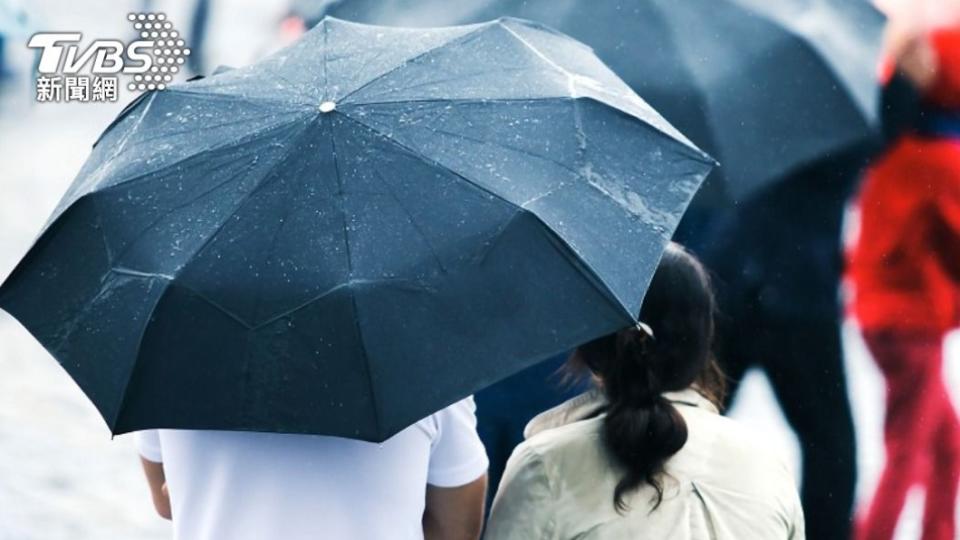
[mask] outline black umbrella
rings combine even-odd
[[[649,279],[685,207],[713,163],[672,128],[578,42],[533,24],[510,19],[472,26],[420,30],[373,27],[328,19],[298,42],[262,62],[148,94],[125,111],[105,133],[38,240],[0,290],[0,305],[19,319],[56,358],[94,402],[114,433],[158,427],[302,432],[382,440],[420,418],[538,360],[634,322]]]
[[[464,0],[342,0],[330,10],[336,17],[378,24],[427,25],[462,24],[507,15],[536,20],[556,28],[595,48],[597,55],[669,121],[723,164],[714,175],[723,175],[729,194],[739,200],[785,174],[875,136],[878,117],[877,71],[884,19],[869,3],[849,0]]]

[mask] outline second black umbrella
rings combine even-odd
[[[714,155],[722,165],[713,175],[722,175],[729,195],[741,200],[761,187],[801,167],[875,136],[878,119],[878,88],[876,76],[885,19],[868,3],[849,0],[471,0],[343,0],[330,9],[333,15],[350,20],[406,26],[460,24],[507,15],[536,20],[556,28],[590,45],[637,93],[702,148]]]

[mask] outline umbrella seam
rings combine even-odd
[[[392,68],[374,77],[355,89],[348,92],[340,98],[339,102],[346,102],[347,99],[368,87],[372,84],[421,59],[428,55],[436,52],[445,47],[474,38],[482,32],[487,30],[494,26],[493,24],[480,24],[475,28],[466,33],[443,42],[420,53],[404,60]]]
[[[230,119],[217,123],[210,123],[199,126],[193,126],[178,130],[172,130],[159,134],[144,137],[135,142],[139,145],[159,140],[171,138],[175,136],[204,131],[217,130],[242,123],[234,119]],[[249,113],[244,113],[244,120],[254,122],[270,119],[281,118],[288,116],[301,115],[309,110],[305,108],[303,111],[291,111],[279,114],[275,112],[267,112],[263,114],[255,116]],[[282,125],[282,123],[277,123],[273,128]],[[218,146],[221,147],[226,146],[228,143]],[[241,137],[237,140],[243,140],[245,137]],[[269,126],[266,130],[273,129]],[[255,138],[249,136],[246,138]]]
[[[95,148],[104,137],[117,125],[138,107],[140,103],[145,100],[150,96],[153,95],[153,91],[142,93],[124,106],[125,107],[121,111],[103,130],[91,146]]]
[[[188,82],[187,84],[172,86],[156,93],[161,94],[170,93],[185,94],[204,99],[220,99],[238,101],[250,101],[289,106],[295,109],[313,110],[313,103],[305,101],[287,101],[280,99],[261,96],[249,96],[224,92],[208,91],[204,91],[204,89],[214,88],[212,85],[206,85],[202,87],[193,89]],[[271,72],[271,76],[280,76]],[[298,94],[298,97],[304,97],[304,94]]]
[[[582,276],[604,297],[612,304],[615,310],[620,311],[628,316],[635,323],[639,314],[633,314],[621,299],[583,258],[570,243],[566,241],[548,224],[533,211],[523,208],[522,211],[532,216],[541,226],[541,230],[547,237],[549,242],[574,268]]]
[[[500,232],[507,230],[513,222],[523,215],[531,216],[539,225],[538,230],[546,237],[548,242],[561,257],[566,260],[574,270],[584,278],[611,306],[616,311],[626,315],[631,321],[636,322],[636,317],[600,277],[569,243],[564,240],[555,230],[534,212],[526,208],[518,207],[514,215],[500,230]],[[489,249],[483,254],[489,253]]]
[[[343,179],[340,170],[333,122],[329,126],[329,133],[334,170],[338,183],[343,236],[347,260],[349,281],[346,286],[350,299],[354,315],[353,320],[353,325],[356,331],[358,344],[363,359],[373,412],[375,426],[378,438],[382,431],[380,407],[376,396],[373,372],[368,351],[366,347],[364,335],[359,320],[360,313],[356,298],[356,294],[352,285],[353,277],[353,264],[347,225],[347,217],[343,184]]]
[[[238,200],[237,206],[231,213],[227,215],[223,221],[197,249],[191,256],[194,257],[200,254],[215,238],[227,224],[252,198],[269,184],[269,180],[273,173],[275,168],[288,159],[291,155],[293,151],[288,151],[271,166],[261,180],[261,183],[256,186],[239,201]],[[309,125],[305,125],[302,132],[296,135],[292,135],[290,139],[302,137],[309,132]],[[182,267],[174,277],[179,277],[183,270]]]
[[[371,284],[393,282],[406,283],[410,282],[417,283],[413,280],[394,278],[389,279],[363,280],[351,279],[341,283],[332,286],[324,290],[305,301],[264,321],[249,327],[252,330],[257,330],[308,307],[314,303],[340,290],[358,283]]]
[[[145,180],[150,176],[158,173],[162,173],[182,165],[186,162],[205,155],[211,152],[215,152],[232,146],[236,146],[252,142],[260,138],[260,135],[245,137],[200,151],[167,164],[155,169],[140,173],[124,181],[106,186],[99,189],[94,188],[90,193],[97,193],[122,187],[138,181]],[[276,125],[266,130],[266,132],[271,134],[275,131],[280,131],[297,123],[292,121]]]
[[[96,218],[101,232],[99,236],[109,262],[111,254],[109,245],[102,233],[102,222],[98,206],[93,198],[88,196],[82,196],[81,198],[89,203]],[[64,337],[57,340],[56,350],[59,351],[65,341],[71,337],[79,322],[80,315],[77,314],[69,318],[68,329],[64,334]],[[100,278],[98,291],[89,302],[85,303],[83,307],[85,308],[91,303],[99,299],[106,291],[104,288],[108,276],[105,275]]]
[[[344,114],[351,109],[356,109],[372,105],[416,104],[427,104],[431,103],[442,104],[448,104],[452,103],[463,104],[511,103],[548,101],[555,100],[571,100],[578,99],[571,96],[563,95],[556,96],[533,97],[523,98],[490,98],[492,99],[478,97],[464,98],[433,98],[368,101],[343,104],[342,108],[338,108],[338,111]]]
[[[246,204],[249,200],[266,185],[274,169],[291,155],[290,151],[272,165],[259,184],[248,193],[238,202],[237,206],[198,248],[194,252],[191,257],[196,257],[215,239],[223,228]],[[126,401],[127,391],[140,358],[140,347],[147,330],[146,323],[139,338],[136,354],[125,385],[113,420],[110,426],[111,431],[114,431]],[[178,279],[188,265],[186,264],[173,275],[173,279],[169,281],[164,291],[159,297],[145,320],[149,321],[153,316],[157,306],[160,302],[176,279]],[[308,124],[297,137],[301,137],[310,132]],[[224,308],[220,310],[230,315]],[[245,323],[244,326],[250,327]]]
[[[679,139],[672,134],[659,128],[647,120],[629,111],[591,95],[579,95],[577,96],[552,96],[536,98],[517,98],[487,99],[477,98],[455,99],[428,98],[424,99],[368,102],[348,104],[337,111],[345,116],[385,136],[385,133],[349,113],[349,109],[358,109],[371,105],[383,105],[422,104],[432,103],[443,104],[455,103],[459,104],[518,103],[532,103],[554,101],[571,101],[577,109],[582,101],[591,101],[636,120],[648,130],[665,138],[669,141],[685,149],[685,155],[691,159],[716,167],[719,163],[694,143]],[[498,146],[508,149],[514,148],[501,145],[494,142]],[[440,130],[435,130],[444,133],[450,133]],[[462,135],[456,135],[471,140]]]
[[[438,252],[429,239],[422,228],[415,220],[412,213],[396,194],[394,188],[385,180],[384,175],[375,167],[373,171],[375,177],[386,187],[390,196],[407,217],[411,225],[428,248],[442,274],[446,274],[447,270],[439,256]]]
[[[574,74],[549,57],[520,35],[514,30],[508,26],[502,20],[497,23],[518,41],[549,65],[567,76],[568,87],[571,97],[577,97],[578,94],[575,91],[574,78]]]
[[[348,115],[344,114],[343,116],[351,121],[372,132],[386,141],[409,153],[414,157],[431,165],[438,167],[463,180],[469,184],[513,207],[517,207],[516,203],[512,202],[501,195],[455,171],[446,165],[438,161],[432,159],[421,152],[396,140],[385,133],[367,124]]]
[[[132,181],[144,178],[152,174],[169,169],[181,164],[185,161],[206,153],[224,148],[230,145],[255,139],[257,137],[242,137],[235,141],[212,147],[206,150],[195,153],[151,171],[145,172],[137,175],[132,178],[120,183],[109,186],[106,189],[126,184]],[[122,144],[124,147],[128,139],[133,135],[133,131],[137,129],[148,111],[154,100],[150,99],[147,103],[144,110],[134,126],[125,134]],[[278,129],[294,122],[288,122],[271,127],[268,131]],[[110,158],[104,161],[104,164],[110,162],[119,154],[119,150]],[[96,174],[102,169],[102,165],[90,172],[91,175]],[[199,96],[206,96],[211,95],[189,92]],[[155,93],[153,96],[160,95]]]
[[[176,212],[193,204],[237,180],[236,175],[223,181],[198,194],[191,200],[175,206],[171,208],[159,215],[153,220],[136,236],[130,239],[125,247],[114,256],[111,254],[110,263],[118,262],[125,256],[143,236],[152,230],[160,221]],[[95,196],[113,191],[120,186],[126,186],[130,184],[124,183],[106,188],[102,190],[93,192],[88,195]],[[242,159],[238,158],[235,162],[239,162]]]
[[[328,96],[329,83],[328,70],[329,48],[328,50],[329,24],[329,20],[325,17],[322,22],[323,28],[323,57],[322,61],[323,73],[323,77],[322,102],[326,100]]]
[[[590,96],[579,97],[567,97],[509,100],[497,100],[502,102],[527,101],[570,100],[574,105],[574,122],[579,126],[582,122],[580,110],[577,104],[582,100],[591,101],[638,121],[643,128],[665,138],[664,146],[675,145],[682,149],[685,157],[712,167],[718,165],[715,161],[697,147],[693,147],[654,126],[629,112]],[[454,171],[438,160],[431,159],[418,150],[399,141],[380,130],[345,112],[340,111],[345,117],[378,134],[383,138],[414,154],[422,160],[439,166],[457,176],[513,206],[524,207],[530,203],[553,193],[569,184],[563,183],[548,191],[519,204],[508,200],[487,188]],[[582,173],[554,160],[516,148],[504,145],[494,141],[486,141],[494,146],[548,161],[572,173],[579,179],[584,178]],[[464,135],[437,129],[436,132],[475,142],[483,142],[479,139],[473,139]],[[581,165],[585,165],[586,148],[578,148]],[[424,100],[420,102],[431,102],[444,103],[444,100]],[[405,102],[384,102],[388,104],[397,104]],[[356,104],[360,106],[368,104]]]
[[[547,229],[553,234],[557,234],[540,217],[527,209],[507,199],[459,173],[444,164],[432,159],[415,149],[409,147],[378,130],[366,124],[347,115],[343,116],[377,134],[385,140],[411,153],[416,157],[432,165],[437,166],[496,198],[515,208],[517,212],[524,212],[533,216]],[[574,252],[573,255],[579,264],[574,265],[582,275],[592,282],[600,278],[596,276],[584,275],[579,266],[586,264],[580,256]],[[625,312],[630,313],[617,296],[604,285],[608,295],[612,297],[607,299],[613,301]]]
[[[134,121],[134,125],[124,134],[118,144],[115,145],[115,151],[96,168],[90,173],[91,175],[99,173],[105,164],[113,161],[122,151],[125,148],[128,141],[141,124],[149,111],[156,97],[157,93],[151,93],[150,97],[147,99],[142,111],[139,111],[139,117]],[[41,234],[51,225],[56,216],[56,212],[48,218],[47,224],[43,228]],[[93,146],[96,146],[113,126],[111,125],[102,133]],[[56,206],[59,208],[63,202],[63,200]],[[135,107],[128,112],[131,113],[137,108]],[[85,195],[94,190],[91,186],[91,190],[84,194]],[[79,197],[69,204],[74,204]]]
[[[149,232],[159,221],[180,209],[185,207],[231,183],[239,179],[242,171],[208,190],[201,193],[191,201],[177,206],[162,214],[149,224],[135,237],[129,241],[127,247],[117,254],[117,258],[123,257],[143,235]],[[109,186],[100,190],[87,193],[94,197],[98,194],[117,190],[134,182],[151,179],[149,177],[158,173],[162,173],[179,166],[186,162],[204,155],[224,148],[229,145],[225,144],[194,154],[189,157],[152,171],[137,176],[127,181]],[[242,143],[244,144],[257,139],[250,138]],[[280,125],[270,131],[280,131]],[[294,123],[283,124],[284,129]],[[111,265],[116,258],[111,257]],[[279,159],[283,161],[286,157]]]
[[[134,349],[135,354],[127,375],[127,382],[122,390],[114,412],[114,418],[108,423],[110,431],[114,433],[122,411],[130,381],[139,362],[140,350],[148,326],[154,314],[156,307],[165,295],[172,281],[166,276],[153,275],[146,279],[152,280],[160,279],[166,282],[161,292],[145,317]],[[100,235],[109,257],[110,248],[103,233],[103,222],[99,204],[93,196],[87,197],[93,207],[101,233]],[[108,274],[115,274],[112,264],[112,260],[108,258]],[[107,277],[101,277],[101,283]],[[90,302],[86,302],[85,307],[89,306]]]
[[[191,293],[195,296],[223,314],[248,330],[252,330],[257,329],[245,321],[229,311],[226,307],[222,306],[217,302],[207,296],[196,289],[176,282],[175,286],[184,291]],[[172,282],[177,276],[173,276]]]

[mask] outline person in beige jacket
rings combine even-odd
[[[487,525],[485,540],[615,539],[696,540],[804,540],[804,518],[793,476],[780,458],[735,421],[719,416],[717,406],[723,394],[723,378],[712,355],[715,303],[708,276],[701,264],[680,245],[669,245],[641,308],[641,324],[582,345],[571,358],[571,366],[592,374],[597,388],[534,418],[527,427],[526,438],[510,458]]]

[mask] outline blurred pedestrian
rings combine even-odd
[[[857,201],[859,227],[854,235],[849,276],[852,292],[852,310],[862,329],[868,347],[887,382],[887,407],[884,431],[887,461],[873,498],[858,527],[857,539],[886,540],[892,538],[909,488],[920,485],[926,492],[922,537],[926,540],[954,540],[957,533],[954,521],[960,475],[960,424],[943,379],[943,340],[946,333],[960,324],[960,87],[960,27],[891,35],[891,64],[920,90],[923,104],[914,125],[869,171]]]
[[[718,415],[718,406],[723,394],[723,379],[711,352],[714,330],[714,298],[705,268],[683,248],[673,243],[666,251],[639,313],[643,323],[582,345],[572,356],[572,364],[586,369],[596,381],[596,388],[534,418],[527,427],[527,440],[514,451],[497,494],[487,528],[487,539],[654,538],[661,540],[729,538],[767,540],[804,538],[803,513],[790,471],[782,461],[734,421]]]
[[[731,384],[729,402],[735,398],[742,378],[751,367],[762,369],[800,445],[802,464],[801,492],[809,537],[821,540],[849,540],[856,483],[856,439],[847,388],[841,335],[842,311],[838,297],[843,261],[840,239],[845,205],[873,149],[865,144],[816,162],[765,188],[743,204],[718,210],[701,205],[686,215],[676,238],[690,244],[716,278],[719,308],[719,358]]]
[[[208,32],[210,25],[210,18],[211,4],[210,0],[196,0],[190,24],[190,39],[191,55],[187,57],[187,66],[193,74],[198,74],[202,75],[207,73],[205,60]]]
[[[174,538],[197,540],[281,538],[287,540],[322,538],[341,539],[477,539],[481,531],[487,460],[476,432],[475,409],[471,398],[448,407],[416,423],[381,444],[331,437],[289,434],[192,430],[156,430],[137,432],[136,439],[156,509],[164,517],[173,520]]]

